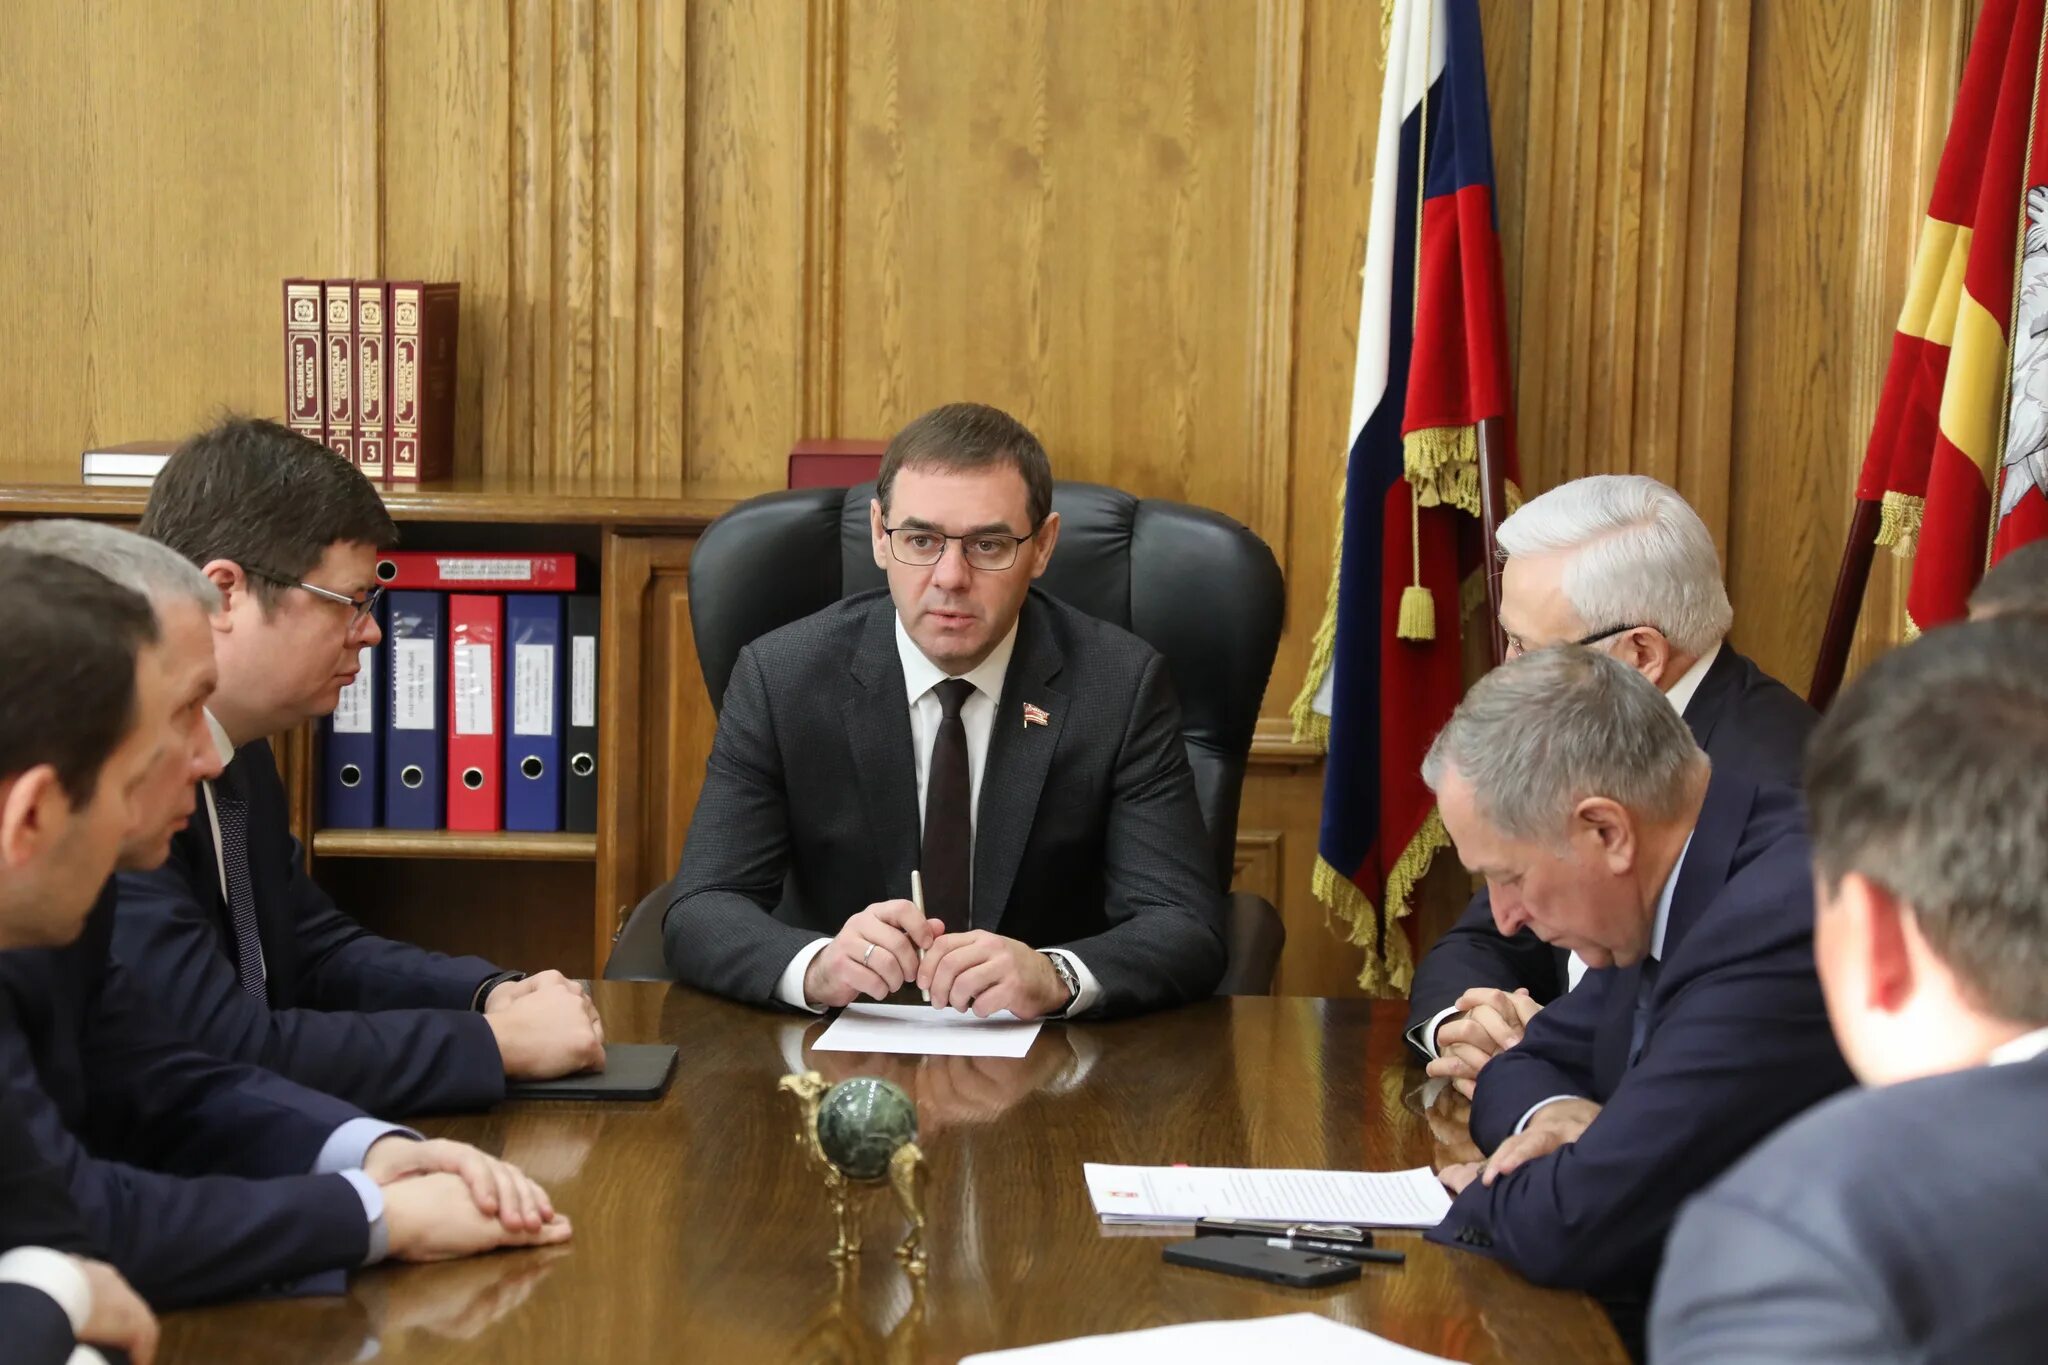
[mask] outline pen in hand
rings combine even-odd
[[[912,900],[921,921],[925,916],[925,907],[922,889],[921,872],[914,868],[911,875]],[[921,995],[926,1003],[930,1003],[930,993],[928,988],[921,988]],[[918,950],[919,962],[923,961],[925,954],[924,948],[920,946]]]

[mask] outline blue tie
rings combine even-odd
[[[216,800],[232,929],[236,943],[237,975],[245,991],[260,1000],[267,999],[265,974],[248,863],[247,806],[243,800],[217,795]]]
[[[1631,1036],[1627,1065],[1633,1068],[1642,1053],[1651,1017],[1651,1004],[1660,967],[1660,959],[1646,956],[1640,967],[1638,990],[1632,1020]]]

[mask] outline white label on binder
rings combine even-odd
[[[555,699],[555,646],[551,644],[519,644],[514,647],[514,713],[512,724],[514,735],[549,736],[554,733]]]
[[[333,715],[333,730],[335,734],[372,734],[373,703],[375,695],[374,652],[369,646],[359,651],[360,670],[355,679],[341,690],[338,703]]]
[[[437,641],[431,638],[417,639],[395,639],[392,657],[394,676],[392,727],[399,730],[432,730],[436,728],[435,679]]]
[[[531,559],[494,559],[442,557],[435,561],[439,577],[444,581],[485,582],[519,582],[532,581],[535,565]]]
[[[454,733],[460,735],[491,735],[495,732],[494,709],[491,684],[492,648],[490,644],[459,639],[454,642],[451,683],[454,715]]]
[[[590,635],[572,636],[571,726],[592,727],[596,724],[597,637]]]

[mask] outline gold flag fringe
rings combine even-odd
[[[1294,743],[1310,743],[1326,751],[1329,738],[1329,718],[1314,710],[1314,702],[1333,663],[1343,547],[1343,510],[1347,488],[1344,480],[1339,481],[1336,505],[1339,509],[1333,541],[1330,574],[1322,618],[1312,639],[1310,658],[1302,687],[1290,708]]]
[[[1876,544],[1881,547],[1889,547],[1898,558],[1910,559],[1914,555],[1924,519],[1925,499],[1919,496],[1888,491],[1883,496]]]
[[[1413,961],[1405,933],[1399,931],[1398,922],[1412,912],[1413,893],[1438,853],[1451,843],[1435,807],[1393,865],[1386,882],[1384,923],[1363,891],[1319,856],[1312,875],[1312,891],[1328,910],[1347,925],[1346,941],[1365,949],[1365,961],[1358,979],[1361,988],[1376,996],[1404,996],[1413,980]]]

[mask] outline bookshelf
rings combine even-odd
[[[293,828],[306,847],[311,873],[344,909],[375,930],[448,952],[480,954],[514,967],[556,967],[579,976],[601,972],[614,933],[640,898],[673,873],[715,729],[690,632],[687,573],[690,554],[702,529],[735,502],[769,489],[754,485],[467,477],[382,491],[408,550],[574,552],[593,573],[602,616],[599,669],[599,819],[595,835],[317,829],[316,727],[308,726],[273,739],[291,802]],[[144,511],[148,489],[82,487],[73,463],[40,477],[0,485],[0,521],[67,515],[132,524]]]

